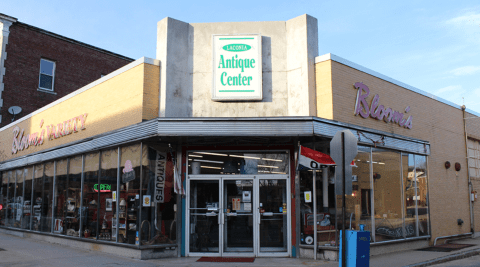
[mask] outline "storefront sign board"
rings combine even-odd
[[[213,71],[212,92],[212,100],[219,101],[262,100],[262,46],[261,35],[257,34],[247,34],[245,35],[213,35],[212,48],[213,46],[212,60]]]

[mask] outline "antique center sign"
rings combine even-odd
[[[246,35],[213,35],[213,52],[212,56],[213,60],[213,75],[212,100],[217,101],[261,100],[262,100],[262,47],[261,36],[258,34],[248,34]]]

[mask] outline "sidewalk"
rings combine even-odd
[[[75,249],[68,247],[58,245],[9,235],[0,233],[0,248],[6,251],[0,251],[0,266],[116,266],[208,266],[217,266],[219,267],[232,266],[314,266],[331,267],[338,266],[338,262],[332,262],[320,260],[285,258],[257,258],[254,263],[214,263],[206,262],[204,263],[196,262],[197,258],[173,258],[159,259],[143,261],[120,257],[104,253]],[[422,263],[441,258],[448,260],[459,254],[480,254],[480,238],[470,239],[459,240],[454,243],[471,244],[477,245],[463,249],[451,252],[408,251],[375,256],[371,258],[370,266],[386,266],[390,267],[401,266],[427,266]]]

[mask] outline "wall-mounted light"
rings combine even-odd
[[[457,172],[461,170],[461,164],[457,162],[455,164],[455,169]]]
[[[448,161],[447,160],[444,164],[445,168],[448,169],[451,167],[451,163]]]

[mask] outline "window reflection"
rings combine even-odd
[[[199,174],[288,174],[288,170],[289,162],[288,153],[284,152],[270,153],[246,152],[215,152],[200,151],[189,153],[188,157],[189,165],[189,173],[194,175]]]

